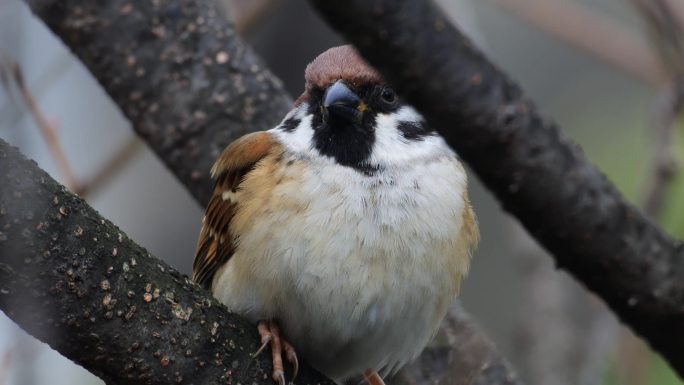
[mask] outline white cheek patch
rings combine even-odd
[[[416,123],[424,121],[423,117],[411,106],[404,106],[397,111],[393,114],[398,121],[411,122],[416,122]]]
[[[312,125],[313,115],[309,113],[307,116],[308,103],[303,103],[289,113],[280,125],[269,131],[279,139],[282,144],[286,146],[291,152],[303,154],[312,152],[313,145],[312,141],[314,133]],[[299,120],[299,124],[291,130],[282,130],[281,127],[287,121],[294,119]]]
[[[312,140],[314,133],[312,126],[313,115],[310,114],[302,118],[296,129],[289,133],[283,133],[284,144],[295,152],[302,153],[310,151],[312,147]]]
[[[439,135],[427,135],[417,140],[409,140],[404,137],[399,129],[400,123],[421,123],[425,120],[414,108],[406,106],[393,113],[387,114],[377,114],[376,121],[375,141],[370,160],[371,165],[384,166],[394,166],[403,165],[424,159],[454,154]]]

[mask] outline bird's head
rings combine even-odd
[[[343,46],[328,49],[307,66],[305,73],[305,91],[297,100],[294,108],[277,128],[287,146],[299,153],[328,158],[343,166],[350,167],[368,174],[384,168],[411,164],[423,158],[444,155],[451,152],[441,137],[428,127],[420,114],[413,108],[405,103],[375,69],[365,62],[352,46]]]

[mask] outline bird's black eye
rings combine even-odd
[[[395,103],[397,99],[397,96],[393,89],[392,89],[388,87],[384,87],[381,93],[381,96],[382,100],[386,103],[391,104]]]

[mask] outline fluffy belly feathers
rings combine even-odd
[[[360,374],[366,369],[389,372],[417,356],[435,332],[458,290],[461,277],[468,269],[470,241],[462,236],[464,215],[472,215],[464,194],[465,174],[454,158],[443,157],[426,163],[423,170],[399,170],[384,173],[382,178],[370,176],[361,180],[344,174],[357,172],[334,164],[300,167],[304,160],[284,159],[262,162],[243,182],[243,188],[237,192],[239,201],[247,201],[231,224],[238,235],[236,252],[215,276],[212,289],[216,296],[230,308],[254,321],[273,318],[278,321],[285,335],[303,357],[319,370],[334,379],[341,380]],[[433,177],[428,180],[422,176],[428,167]],[[288,167],[274,167],[277,161],[288,162]],[[249,200],[241,200],[239,194],[251,194]]]

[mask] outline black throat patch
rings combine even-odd
[[[362,122],[355,124],[332,119],[325,122],[317,104],[313,104],[309,108],[309,112],[313,114],[312,124],[314,132],[313,139],[313,144],[320,154],[332,157],[338,164],[352,168],[367,175],[372,175],[375,170],[368,163],[375,141],[375,113],[369,113],[365,114]]]

